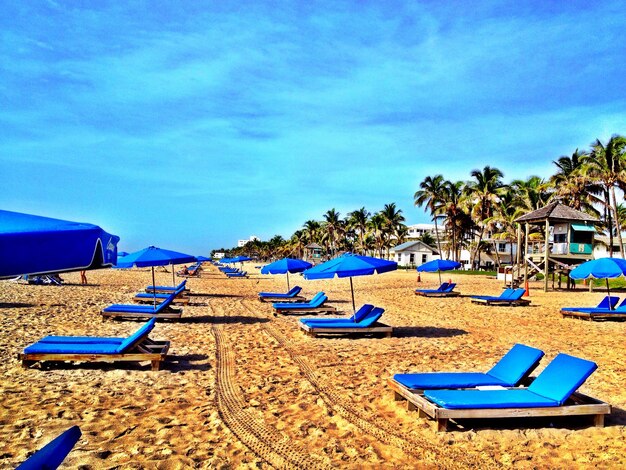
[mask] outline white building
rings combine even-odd
[[[408,229],[407,238],[416,239],[420,237],[426,233],[428,233],[434,237],[436,237],[436,232],[434,224],[414,224],[412,225],[408,225],[407,228]],[[440,236],[444,235],[442,230],[439,226],[439,230]]]
[[[409,241],[390,249],[390,259],[397,262],[399,266],[418,266],[434,259],[439,259],[440,257],[439,252],[434,248],[420,241]]]
[[[596,234],[594,239],[593,252],[594,259],[604,258],[610,256],[609,248],[610,240],[609,236],[605,235],[600,235]],[[613,236],[613,257],[621,258],[621,255],[619,247],[619,240],[617,236]],[[623,239],[626,240],[626,235],[623,235]]]
[[[249,239],[242,240],[238,240],[237,246],[240,247],[244,247],[248,242],[255,241],[261,241],[259,240],[261,239],[254,235],[250,235]]]

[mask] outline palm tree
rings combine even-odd
[[[442,199],[444,219],[444,223],[451,239],[451,244],[452,260],[459,261],[459,249],[467,230],[471,229],[471,220],[462,207],[462,199],[464,184],[461,180],[454,183],[450,181],[445,181],[443,188]]]
[[[365,238],[367,230],[368,221],[370,216],[370,212],[365,209],[365,207],[361,207],[361,208],[349,213],[348,215],[349,219],[349,225],[359,233],[360,244],[361,254],[365,254],[366,249],[365,244]]]
[[[328,234],[329,243],[331,248],[331,256],[335,255],[336,240],[338,236],[342,229],[342,221],[338,212],[334,208],[327,211],[323,216],[325,221],[324,226]]]
[[[443,197],[446,182],[441,174],[434,176],[434,178],[427,176],[420,184],[420,189],[414,195],[414,206],[425,206],[425,210],[429,210],[435,225],[435,231],[437,247],[441,255],[441,246],[437,223],[437,218],[441,213],[444,206]]]
[[[319,236],[320,227],[321,227],[320,223],[314,220],[307,220],[303,225],[303,231],[306,237],[307,243],[313,243],[317,241]]]
[[[613,229],[617,233],[621,256],[626,259],[620,227],[621,225],[619,217],[615,188],[617,186],[623,190],[626,189],[626,137],[617,135],[613,135],[605,145],[598,138],[592,145],[592,149],[589,155],[584,158],[584,162],[587,167],[588,175],[600,184],[604,190],[604,203],[608,210],[609,232],[611,249],[612,251],[612,239]],[[611,223],[611,212],[614,220],[614,224]]]
[[[386,239],[385,237],[386,221],[383,215],[379,212],[370,217],[368,225],[373,238],[374,244],[378,252],[378,256],[382,258],[382,253],[385,243]]]
[[[298,258],[304,258],[304,249],[306,245],[306,233],[302,230],[296,230],[292,236],[290,240],[290,244],[293,250]]]
[[[526,180],[514,180],[510,185],[513,191],[515,205],[527,212],[534,211],[546,205],[550,200],[553,194],[550,190],[550,184],[546,182],[538,176],[531,176]]]
[[[478,253],[482,245],[482,240],[486,229],[485,220],[489,218],[493,215],[493,208],[497,202],[499,193],[504,186],[501,179],[504,175],[499,169],[486,166],[481,170],[473,170],[470,175],[475,179],[467,183],[465,190],[467,198],[466,202],[471,209],[471,215],[480,230],[476,240],[471,258],[472,267],[474,265]]]
[[[380,213],[384,221],[384,230],[387,235],[387,241],[390,242],[392,236],[395,236],[397,240],[399,233],[404,224],[405,219],[402,213],[402,209],[397,209],[395,203],[386,204]],[[387,257],[389,257],[389,251],[390,247],[388,242],[386,245],[387,253]]]

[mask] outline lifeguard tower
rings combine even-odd
[[[592,216],[557,202],[553,202],[535,211],[525,214],[514,221],[518,223],[518,248],[521,246],[521,228],[524,227],[524,261],[520,260],[521,250],[518,249],[517,261],[513,271],[513,283],[519,284],[523,280],[525,286],[529,278],[538,273],[544,273],[544,291],[548,291],[550,274],[552,274],[552,287],[554,288],[555,275],[558,274],[558,287],[561,287],[561,274],[567,274],[567,288],[570,288],[569,272],[578,265],[593,258],[593,246],[595,230],[594,225],[599,220]],[[531,240],[531,226],[540,226],[540,233],[535,232],[537,239]]]
[[[322,257],[323,247],[315,243],[312,243],[305,246],[305,261],[311,262],[313,265],[317,264],[321,261]]]

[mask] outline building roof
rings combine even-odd
[[[515,222],[524,222],[533,223],[549,221],[567,221],[572,222],[576,221],[589,222],[597,222],[598,219],[584,212],[574,209],[559,202],[553,202],[537,210],[533,211],[515,219]]]
[[[396,252],[408,250],[412,248],[419,249],[425,249],[431,251],[436,254],[440,254],[437,249],[428,245],[421,241],[409,241],[402,244],[398,245],[394,247],[389,250]]]
[[[319,245],[315,243],[307,244],[305,248],[310,249],[322,249],[322,246]]]

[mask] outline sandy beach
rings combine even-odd
[[[560,468],[625,467],[626,394],[623,322],[589,322],[560,318],[560,306],[595,305],[606,293],[581,291],[542,293],[539,284],[531,284],[530,307],[489,307],[472,304],[467,297],[432,299],[415,296],[416,272],[411,270],[353,279],[357,305],[371,303],[385,308],[384,322],[396,328],[393,338],[330,339],[306,337],[297,327],[298,317],[273,317],[271,305],[257,301],[257,291],[286,291],[285,276],[262,276],[250,265],[251,279],[227,279],[213,267],[206,268],[201,278],[189,279],[192,296],[181,321],[159,322],[150,337],[171,340],[170,359],[159,372],[151,372],[149,364],[69,364],[23,369],[16,356],[25,346],[48,334],[69,335],[127,336],[138,328],[141,322],[101,320],[100,309],[112,303],[131,303],[132,296],[149,284],[150,270],[107,270],[88,272],[89,286],[80,286],[78,273],[64,275],[67,286],[31,286],[2,281],[0,292],[0,355],[1,359],[0,468],[11,468],[71,425],[80,425],[83,435],[64,463],[67,468],[317,468],[340,467],[456,468],[473,467]],[[604,428],[594,428],[589,418],[472,422],[440,434],[432,421],[406,409],[406,402],[395,401],[386,381],[395,373],[413,371],[487,371],[516,341],[539,348],[547,353],[536,374],[560,351],[594,361],[600,367],[579,390],[614,406]],[[334,306],[351,313],[349,280],[307,281],[296,275],[291,278],[309,298],[319,290],[325,290]],[[502,282],[482,276],[452,276],[462,294],[498,294]],[[437,275],[422,275],[421,287],[436,287]],[[158,272],[158,283],[171,284],[171,274]]]

